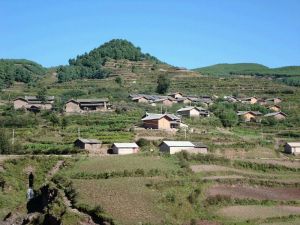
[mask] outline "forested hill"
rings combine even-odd
[[[118,39],[114,39],[94,49],[88,53],[81,55],[69,60],[69,66],[62,66],[58,68],[58,80],[61,82],[67,81],[75,79],[87,78],[94,79],[100,79],[109,76],[110,71],[104,67],[105,63],[110,59],[117,60],[127,60],[136,62],[139,61],[151,61],[155,63],[161,63],[158,59],[154,57],[149,54],[142,53],[140,48],[135,46],[130,42],[126,40]]]
[[[210,75],[219,75],[223,76],[230,75],[257,75],[262,76],[266,75],[277,76],[295,76],[299,75],[300,77],[300,66],[293,66],[274,68],[270,68],[260,64],[250,63],[239,63],[235,64],[218,64],[206,67],[198,68],[193,70],[203,74]]]
[[[47,70],[40,65],[32,61],[21,59],[20,60],[16,59],[0,59],[0,89],[7,87],[8,87],[13,84],[14,81],[24,82],[25,83],[29,83],[33,82],[39,77],[45,74]]]

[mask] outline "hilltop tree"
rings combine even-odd
[[[160,75],[158,78],[157,83],[157,87],[156,92],[160,94],[165,94],[168,90],[170,85],[170,81],[168,77],[164,75]]]

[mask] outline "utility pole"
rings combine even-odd
[[[161,106],[161,115],[163,110],[162,108],[162,104]]]
[[[185,127],[184,131],[185,135],[185,141],[187,138],[187,132]]]
[[[15,139],[15,130],[13,128],[12,139],[12,145],[14,145]]]

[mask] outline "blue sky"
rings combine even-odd
[[[147,52],[170,64],[192,68],[220,63],[255,62],[274,67],[300,64],[300,0],[154,0],[42,0],[8,0],[0,0],[0,58],[24,58],[36,61],[46,67],[67,64],[68,59],[89,51],[105,42],[115,38],[127,39],[142,48],[143,52]]]

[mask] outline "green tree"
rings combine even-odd
[[[0,130],[0,154],[9,154],[12,150],[12,145],[9,139],[9,135],[4,130]]]
[[[43,103],[47,102],[47,89],[44,87],[43,87],[39,89],[37,95],[37,99],[41,101]]]
[[[170,81],[168,77],[164,75],[160,75],[158,78],[157,83],[157,87],[156,92],[160,94],[165,94],[168,90],[170,85]]]
[[[69,122],[69,120],[65,117],[63,117],[61,121],[61,128],[64,129],[68,126]]]
[[[54,113],[51,114],[49,119],[53,126],[53,127],[59,124],[60,122],[59,117]]]
[[[115,82],[121,87],[123,85],[123,81],[122,77],[118,76],[117,78],[116,76]]]

